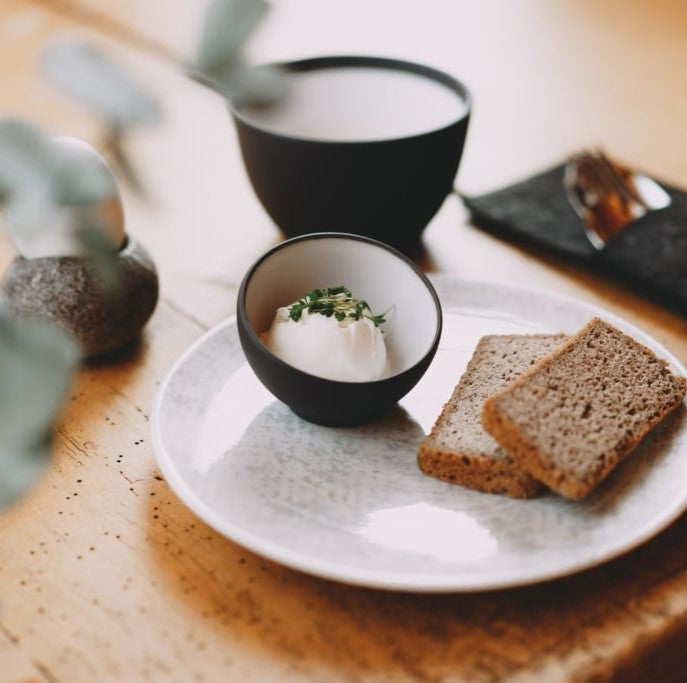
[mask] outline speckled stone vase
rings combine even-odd
[[[116,261],[120,284],[114,291],[104,285],[102,277],[88,260],[78,257],[51,257],[31,259],[16,257],[9,266],[0,285],[11,310],[19,316],[54,322],[73,334],[80,343],[86,357],[96,357],[116,350],[135,338],[151,316],[157,303],[159,286],[155,265],[147,250],[134,239],[128,237]]]

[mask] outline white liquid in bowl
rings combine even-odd
[[[407,71],[379,67],[354,66],[324,68],[308,71],[287,73],[287,95],[270,107],[261,108],[245,106],[240,109],[241,114],[253,124],[273,132],[293,137],[329,141],[365,141],[408,137],[443,128],[462,118],[467,112],[468,104],[455,90],[432,78]]]

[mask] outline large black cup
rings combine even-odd
[[[438,70],[413,63],[377,57],[342,56],[315,58],[279,64],[287,73],[343,67],[372,67],[408,72],[439,82],[454,92],[464,103],[464,111],[449,125],[410,136],[387,139],[355,141],[320,140],[277,133],[254,121],[237,106],[231,107],[245,166],[254,190],[265,209],[284,234],[288,237],[325,230],[359,234],[383,241],[407,253],[416,249],[422,232],[452,189],[464,145],[470,112],[470,96],[466,87],[456,79]]]

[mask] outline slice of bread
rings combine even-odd
[[[483,425],[524,470],[567,498],[578,499],[589,493],[640,441],[652,428],[683,401],[687,388],[687,380],[672,373],[667,364],[649,349],[603,320],[595,318],[556,351],[485,402],[483,412]]]
[[[558,347],[566,339],[565,335],[490,335],[480,340],[464,373],[429,434],[419,447],[418,462],[420,469],[426,474],[485,492],[504,493],[514,497],[525,498],[535,496],[543,487],[537,480],[522,471],[520,467],[482,427],[481,416],[483,403],[486,398],[523,373],[535,363]]]

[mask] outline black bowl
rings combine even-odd
[[[314,423],[339,426],[358,424],[372,419],[388,411],[420,380],[436,353],[442,328],[442,314],[439,299],[429,280],[413,262],[390,246],[365,237],[339,233],[318,233],[289,239],[270,250],[249,269],[240,286],[237,305],[237,325],[242,348],[251,367],[265,387],[301,417]],[[345,382],[322,378],[297,369],[274,355],[258,336],[270,327],[277,308],[288,305],[313,289],[345,284],[355,296],[366,299],[374,313],[396,307],[386,327],[385,336],[390,365],[388,374],[377,381]]]
[[[255,192],[266,211],[287,237],[320,231],[324,229],[359,234],[383,241],[407,253],[417,249],[422,232],[452,190],[466,136],[470,112],[470,94],[461,82],[441,71],[414,63],[385,58],[357,56],[336,56],[315,58],[278,64],[288,76],[305,72],[346,68],[379,69],[416,75],[445,87],[460,100],[454,117],[435,128],[392,137],[381,136],[376,139],[352,139],[316,138],[300,133],[284,133],[240,105],[233,105],[231,109],[246,170]],[[389,117],[391,127],[394,118],[393,111]]]

